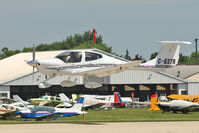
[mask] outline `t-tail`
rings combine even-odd
[[[177,65],[178,64],[179,56],[180,47],[179,44],[191,44],[191,42],[179,41],[158,41],[155,43],[161,44],[162,46],[159,51],[158,55],[153,59],[147,62],[140,65],[140,66],[147,67],[172,67]]]
[[[162,110],[156,105],[154,104],[159,102],[158,99],[157,95],[155,94],[154,93],[151,97],[151,109],[150,107],[149,111],[157,111]]]
[[[84,98],[80,98],[70,109],[71,111],[80,112],[83,106]]]

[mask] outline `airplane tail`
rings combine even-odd
[[[140,66],[149,67],[169,67],[176,66],[178,64],[179,56],[180,47],[179,44],[191,44],[191,42],[177,41],[159,41],[155,43],[157,43],[162,45],[162,46],[159,51],[158,55],[153,59],[147,62],[140,65]]]
[[[157,95],[155,94],[154,93],[151,97],[151,109],[150,107],[149,111],[157,111],[162,110],[156,105],[154,104],[159,102],[158,99]]]
[[[83,106],[84,98],[80,98],[70,109],[73,111],[80,112]]]
[[[67,101],[65,102],[70,102],[69,98],[63,93],[61,93],[57,95],[61,96],[60,97],[61,101],[64,101],[62,102]]]
[[[72,94],[72,100],[75,101],[79,99],[81,95],[82,94]]]
[[[132,91],[131,95],[132,101],[134,98],[134,93]]]
[[[20,102],[24,104],[25,105],[29,104],[27,103],[29,102],[26,102],[23,100],[17,95],[13,95],[14,101],[16,102]]]
[[[59,95],[62,102],[63,102],[64,106],[69,107],[73,106],[70,104],[72,103],[68,97],[63,93],[59,93],[61,94],[57,94]]]
[[[114,92],[114,103],[121,103],[122,102],[119,92]]]

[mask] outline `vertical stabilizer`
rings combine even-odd
[[[26,106],[26,105],[30,103],[28,102],[23,100],[17,95],[13,95],[13,98],[15,102],[20,102]]]
[[[70,109],[72,111],[80,112],[83,106],[84,98],[80,98]]]
[[[157,103],[158,103],[158,99],[156,94],[153,94],[151,97],[151,109],[150,107],[149,111],[157,111],[162,110],[156,105],[154,104]]]
[[[119,92],[114,92],[114,103],[122,103],[122,102]]]
[[[179,56],[180,47],[179,44],[191,44],[191,42],[177,41],[159,41],[155,43],[157,43],[162,45],[162,46],[159,51],[157,57],[147,62],[140,65],[140,66],[153,67],[169,67],[176,66],[178,64]]]
[[[59,93],[61,94],[57,94],[59,95],[61,100],[63,103],[65,107],[71,107],[72,106],[71,102],[72,103],[68,97],[63,93]]]
[[[61,94],[57,94],[59,95],[62,102],[70,102],[69,98],[63,93],[59,93]]]

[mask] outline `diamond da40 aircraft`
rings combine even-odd
[[[35,46],[33,49],[33,55],[32,60],[25,60],[27,64],[33,67],[33,72],[35,67],[36,67],[38,71],[48,76],[48,78],[40,83],[39,86],[41,88],[47,88],[51,86],[47,81],[53,78],[58,75],[67,75],[68,79],[65,80],[60,83],[62,87],[71,87],[76,85],[76,83],[70,80],[70,76],[82,76],[86,79],[85,86],[87,88],[97,88],[103,85],[93,81],[88,81],[88,76],[101,77],[109,76],[109,75],[121,72],[127,70],[149,70],[152,68],[159,68],[163,69],[177,65],[179,57],[179,51],[180,47],[179,44],[191,44],[191,42],[177,41],[162,41],[156,42],[162,45],[158,54],[156,58],[145,63],[141,64],[141,61],[129,61],[122,58],[105,52],[97,49],[86,49],[68,50],[58,55],[54,58],[48,59],[35,59]]]

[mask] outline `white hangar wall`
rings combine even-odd
[[[174,84],[187,83],[184,80],[170,75],[161,72],[145,71],[137,71],[130,70],[120,73],[114,74],[110,76],[104,78],[104,83],[107,84]]]
[[[182,93],[182,91],[186,91],[190,95],[199,95],[199,82],[189,82],[180,78],[175,77],[161,72],[143,71],[137,71],[129,70],[124,72],[111,75],[103,78],[89,77],[89,80],[93,80],[100,83],[105,85],[122,84],[177,84],[178,86],[178,94]],[[41,81],[45,80],[45,75],[42,74],[38,72],[33,73],[35,74],[28,74],[4,83],[0,85],[0,93],[7,93],[2,95],[8,95],[6,96],[10,97],[10,86],[18,86],[22,85],[26,86],[31,85],[38,85]],[[56,77],[48,81],[50,84],[55,85],[60,85],[60,82],[67,79],[69,77],[65,76],[56,76]],[[71,80],[76,82],[78,85],[82,85],[85,81],[86,80],[82,77],[77,76],[75,77],[71,77]]]
[[[2,97],[6,97],[10,98],[10,86],[7,86],[4,85],[0,86],[0,99]]]
[[[188,85],[188,95],[199,95],[199,82],[189,82]]]

